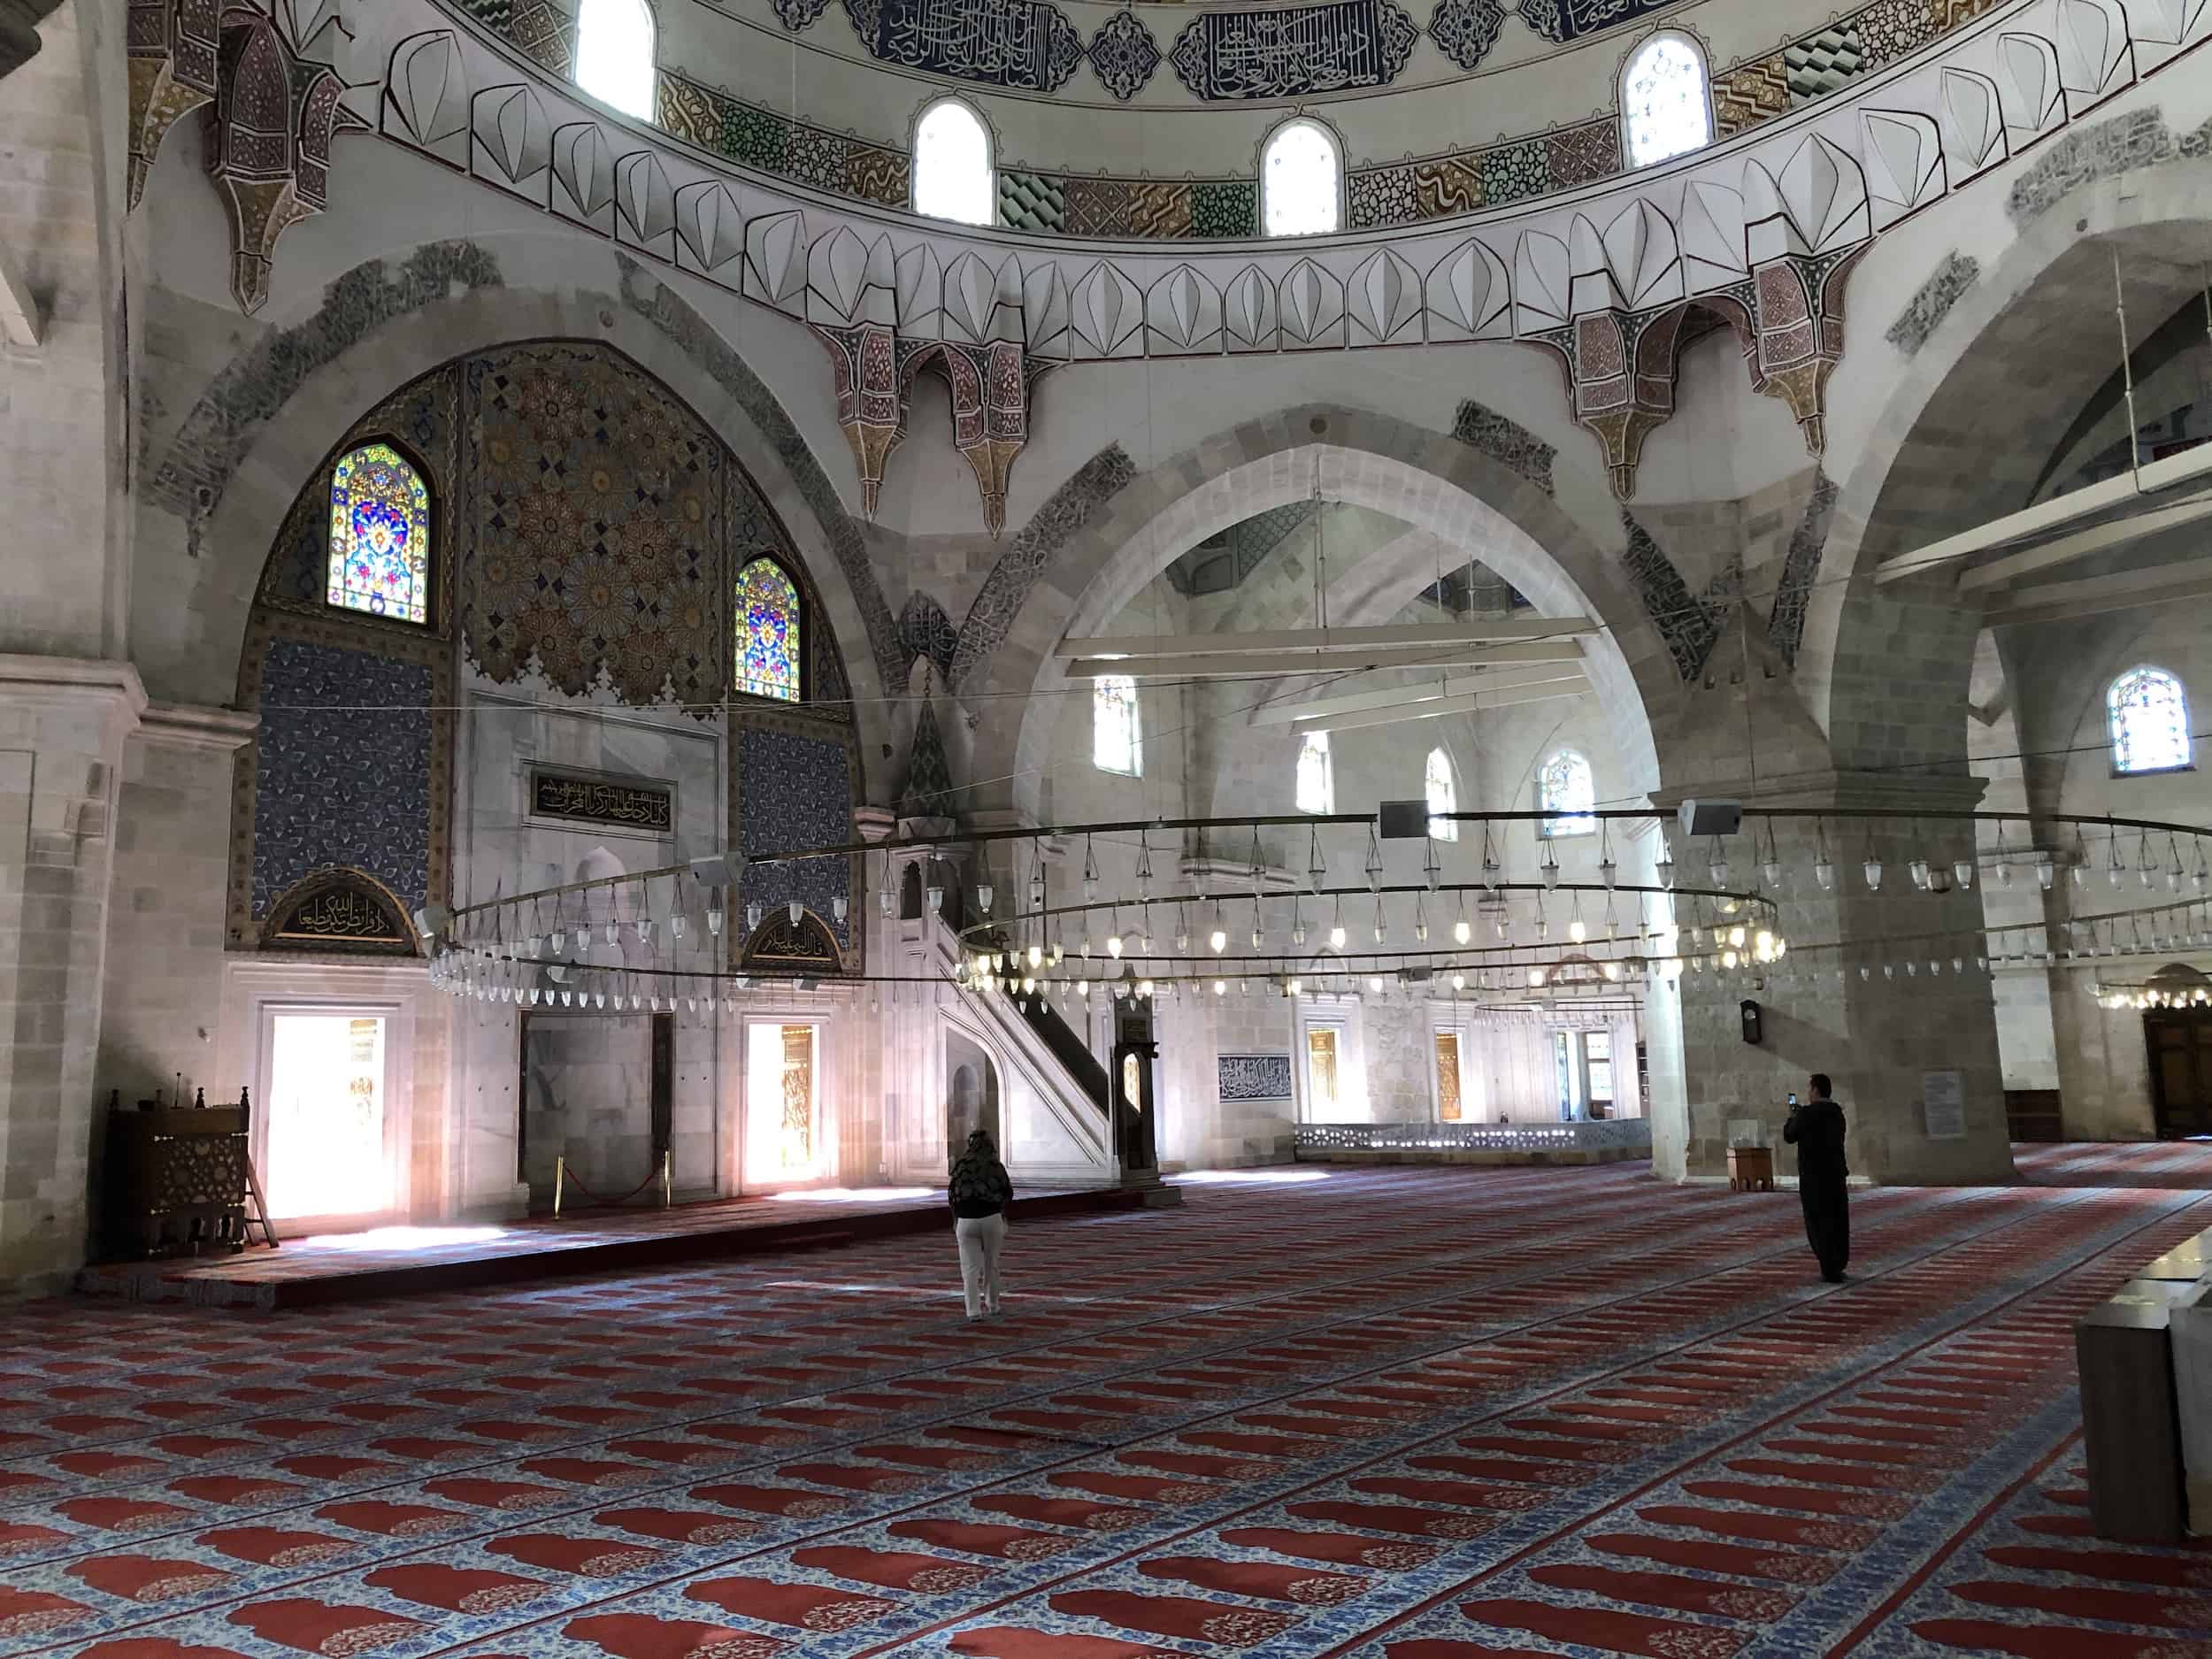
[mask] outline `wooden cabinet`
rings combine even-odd
[[[149,1110],[111,1107],[104,1159],[108,1248],[116,1256],[148,1256],[244,1248],[249,1187],[249,1108],[243,1104],[193,1108],[162,1105]]]
[[[1761,1147],[1729,1148],[1728,1154],[1728,1172],[1732,1191],[1774,1191],[1773,1156],[1771,1148]]]

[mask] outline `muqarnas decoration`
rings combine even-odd
[[[861,480],[864,512],[874,517],[889,456],[904,437],[914,378],[926,368],[940,373],[950,389],[955,446],[973,469],[984,503],[986,526],[995,538],[1003,530],[1010,466],[1027,440],[1031,388],[1051,363],[1026,353],[1019,343],[1002,340],[978,344],[902,341],[889,324],[868,322],[850,326],[813,326],[813,331],[832,351],[839,422],[852,447]]]
[[[231,223],[233,294],[248,314],[266,303],[275,244],[285,230],[326,207],[331,144],[340,134],[370,130],[342,101],[346,88],[333,67],[318,58],[332,49],[342,30],[334,4],[284,6],[276,17],[243,0],[133,0],[128,17],[130,159],[127,198],[134,208],[142,196],[161,142],[176,122],[196,109],[207,111],[207,165]]]
[[[844,0],[846,12],[865,48],[879,60],[908,68],[1020,91],[1051,92],[1064,85],[1084,59],[1083,42],[1072,22],[1044,0]]]
[[[1411,18],[1391,0],[1337,0],[1336,4],[1268,11],[1204,12],[1184,28],[1169,57],[1179,78],[1197,96],[1209,101],[1286,98],[1386,85],[1404,68],[1420,33]]]

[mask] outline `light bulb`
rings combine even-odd
[[[1371,993],[1379,995],[1382,992],[1384,983],[1382,978],[1379,975],[1370,975],[1368,981],[1368,987]]]
[[[1783,881],[1784,868],[1781,863],[1777,860],[1770,859],[1762,867],[1765,883],[1770,888],[1779,888]]]
[[[1739,959],[1738,953],[1732,948],[1722,952],[1722,964],[1724,969],[1733,970],[1738,964]]]
[[[1144,998],[1151,998],[1155,993],[1154,980],[1147,979],[1140,981],[1138,987],[1138,996]]]
[[[1294,999],[1302,994],[1302,985],[1301,980],[1293,977],[1286,982],[1286,990],[1288,996]]]
[[[1909,865],[1909,873],[1912,885],[1916,890],[1926,891],[1930,884],[1930,869],[1928,861],[1924,859],[1913,859]]]
[[[945,889],[940,885],[931,885],[926,888],[926,901],[931,915],[941,915]],[[749,906],[749,918],[757,912],[758,906]]]
[[[1816,883],[1823,891],[1833,891],[1837,869],[1833,864],[1824,860],[1816,864],[1814,869]]]
[[[1745,943],[1747,935],[1745,927],[1739,924],[1729,930],[1727,935],[1727,943],[1732,947],[1740,949]]]
[[[839,924],[846,922],[849,911],[849,899],[843,894],[833,896],[832,904],[833,919]],[[680,936],[680,925],[677,930]],[[677,921],[680,924],[680,917]]]
[[[1970,859],[1962,858],[1954,862],[1953,870],[1955,879],[1961,890],[1970,890],[1976,868],[1974,862]]]
[[[603,934],[605,941],[610,946],[619,944],[618,921],[611,917],[605,926]]]
[[[635,929],[640,943],[650,943],[655,923],[650,916],[641,916],[636,920]]]
[[[710,936],[719,937],[725,920],[725,912],[718,906],[709,908],[706,913],[706,925]]]
[[[2055,878],[2055,868],[2052,860],[2046,856],[2039,859],[2036,867],[2036,874],[2039,888],[2047,893],[2052,890]]]
[[[879,915],[886,919],[892,919],[895,906],[895,895],[889,886],[886,885],[880,891],[879,896]]]
[[[1224,929],[1217,927],[1210,934],[1208,942],[1210,949],[1217,955],[1220,954],[1225,949],[1227,936]]]
[[[1217,997],[1225,995],[1227,987],[1225,980],[1217,979],[1213,982],[1213,993]]]
[[[1033,943],[1027,948],[1026,958],[1029,967],[1033,970],[1041,965],[1043,955],[1042,947]]]
[[[1601,972],[1608,982],[1617,982],[1621,974],[1621,966],[1617,962],[1609,961],[1602,965]]]
[[[1879,892],[1883,877],[1883,866],[1879,859],[1869,859],[1863,864],[1863,872],[1869,892]]]
[[[1340,925],[1331,928],[1328,937],[1329,948],[1340,952],[1345,948],[1347,936],[1345,929]]]
[[[1140,936],[1138,945],[1141,956],[1150,957],[1154,953],[1154,941],[1148,931]]]
[[[1124,949],[1124,941],[1118,933],[1109,936],[1106,942],[1109,956],[1116,959],[1121,958]]]
[[[1189,951],[1190,938],[1187,931],[1179,931],[1175,937],[1175,949],[1179,954],[1186,954]]]
[[[1580,944],[1586,941],[1586,928],[1583,920],[1578,917],[1570,923],[1569,936],[1572,943]]]
[[[1251,947],[1256,950],[1262,949],[1264,943],[1264,933],[1263,929],[1256,925],[1250,937]]]
[[[1714,859],[1709,865],[1709,871],[1713,885],[1717,887],[1726,887],[1730,872],[1730,863],[1725,857]]]
[[[1540,988],[1545,984],[1545,971],[1540,968],[1532,968],[1527,971],[1526,978],[1528,986],[1532,988]]]
[[[983,913],[987,915],[991,908],[995,891],[993,886],[988,883],[979,883],[976,889],[979,909]]]
[[[557,926],[550,934],[550,946],[555,954],[558,955],[565,949],[566,941],[566,931]]]
[[[1451,977],[1452,988],[1456,992],[1463,990],[1465,983],[1465,977],[1463,973],[1455,972]]]

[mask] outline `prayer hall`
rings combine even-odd
[[[0,1659],[2212,1659],[2212,796],[2195,753],[2212,674],[2212,0],[0,0]]]

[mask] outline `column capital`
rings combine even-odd
[[[1693,787],[1674,787],[1654,791],[1648,798],[1655,810],[1670,818],[1684,799],[1737,799],[1747,807],[1824,809],[1890,813],[1899,817],[1976,810],[1988,786],[1985,780],[1962,773],[1908,774],[1822,770],[1708,781]]]
[[[170,749],[224,753],[233,752],[252,741],[259,725],[258,713],[196,705],[150,703],[142,710],[135,735],[143,742]]]
[[[863,806],[854,809],[852,818],[856,838],[871,845],[880,845],[888,841],[897,833],[899,820],[890,809],[876,806]]]

